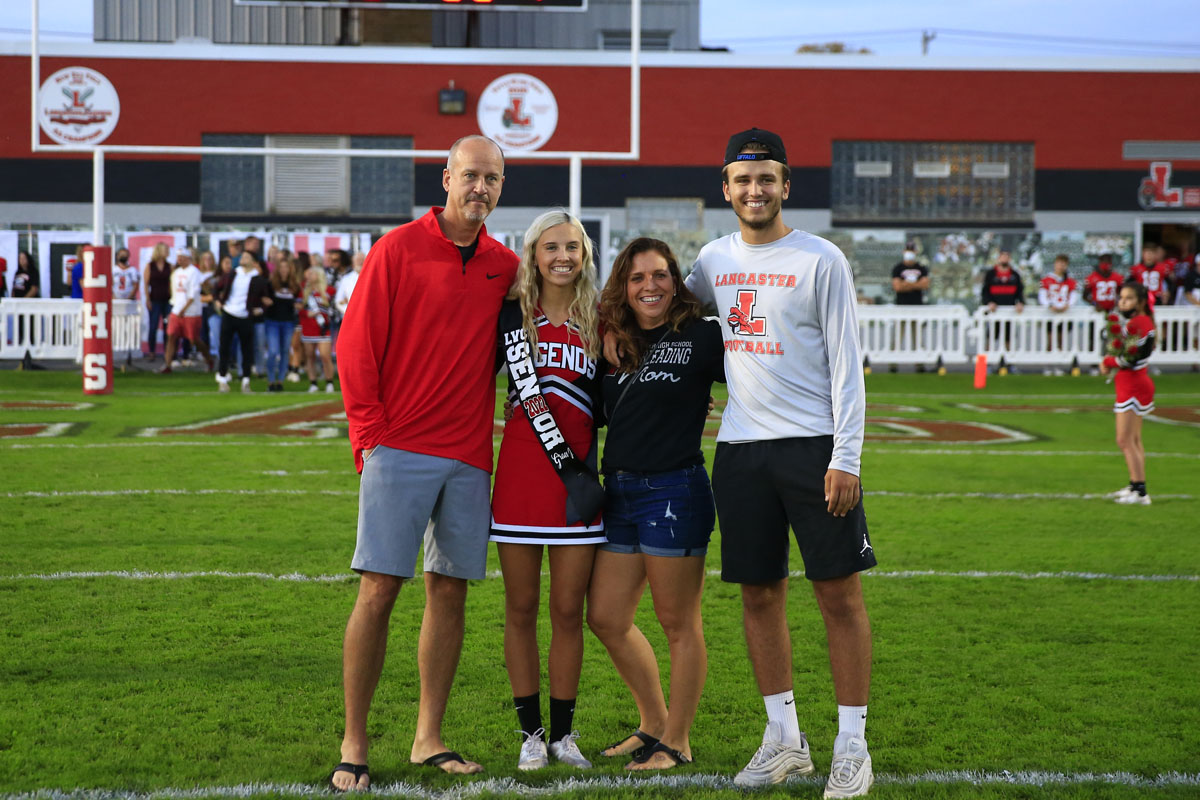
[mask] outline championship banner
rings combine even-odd
[[[57,298],[70,297],[71,291],[70,268],[73,264],[77,248],[93,244],[92,231],[36,231],[37,249],[36,257],[39,265],[40,289],[39,296],[45,298]]]
[[[113,377],[112,318],[112,248],[87,246],[83,253],[83,275],[81,282],[83,297],[82,310],[83,394],[112,394]]]
[[[371,248],[371,237],[369,233],[350,234],[343,233],[293,232],[288,234],[288,248],[294,253],[299,252],[320,253],[323,259],[325,253],[330,250],[341,249],[351,253],[355,251],[366,253]]]
[[[130,253],[128,264],[139,268],[139,288],[137,296],[141,298],[142,319],[140,340],[144,345],[148,340],[149,318],[147,306],[148,288],[145,284],[144,273],[153,253],[154,247],[158,244],[165,244],[168,248],[168,260],[174,265],[178,251],[187,246],[187,234],[179,232],[126,232],[124,236],[124,246]]]
[[[3,275],[5,291],[4,296],[12,296],[12,288],[17,266],[19,247],[19,234],[15,231],[0,231],[0,271]]]

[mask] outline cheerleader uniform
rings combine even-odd
[[[306,289],[303,294],[304,305],[299,314],[301,329],[301,340],[306,343],[331,342],[331,326],[333,306],[332,301],[336,291],[331,287],[325,289],[326,301],[323,305],[316,293]]]
[[[1125,321],[1122,326],[1122,335],[1126,342],[1136,342],[1136,350],[1128,351],[1118,358],[1110,355],[1103,360],[1105,365],[1118,371],[1115,376],[1116,401],[1114,405],[1114,413],[1132,411],[1142,417],[1154,411],[1154,384],[1147,370],[1149,357],[1154,348],[1156,331],[1152,318],[1141,313]]]
[[[540,545],[597,544],[606,542],[600,513],[588,524],[568,525],[566,521],[566,490],[516,397],[516,392],[510,383],[508,399],[514,402],[514,414],[505,426],[496,469],[492,503],[491,541]],[[537,347],[533,358],[540,388],[561,433],[576,456],[595,468],[597,448],[596,430],[593,418],[593,402],[598,392],[597,363],[587,356],[579,330],[571,320],[560,326],[553,326],[539,309],[537,313]]]

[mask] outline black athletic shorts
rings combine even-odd
[[[787,533],[791,525],[805,566],[805,575],[810,581],[843,577],[877,565],[868,533],[863,503],[859,502],[844,518],[828,513],[823,483],[832,454],[833,436],[821,436],[736,443],[717,443],[712,482],[721,536],[722,580],[735,583],[758,584],[774,582],[788,576],[790,546]]]

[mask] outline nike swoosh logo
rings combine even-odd
[[[794,702],[794,700],[786,700],[784,704],[786,705],[795,703]]]
[[[494,279],[502,276],[502,274],[490,274],[490,273],[485,276],[489,280]]]

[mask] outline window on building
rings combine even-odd
[[[201,162],[201,216],[210,219],[241,217],[372,217],[391,218],[411,216],[413,201],[413,168],[412,159],[332,156],[250,155],[203,155]],[[203,134],[202,141],[205,146],[273,147],[323,149],[411,149],[411,137],[370,137],[348,136]]]
[[[1032,223],[1034,208],[1034,152],[1033,143],[834,141],[831,177],[831,207],[834,224]]]
[[[627,198],[626,203],[626,226],[629,230],[646,231],[695,231],[703,228],[704,202],[702,198]]]
[[[629,30],[600,30],[600,49],[605,50],[624,51],[628,52],[631,48],[631,34]],[[667,30],[642,30],[641,49],[645,51],[670,51],[673,31]]]

